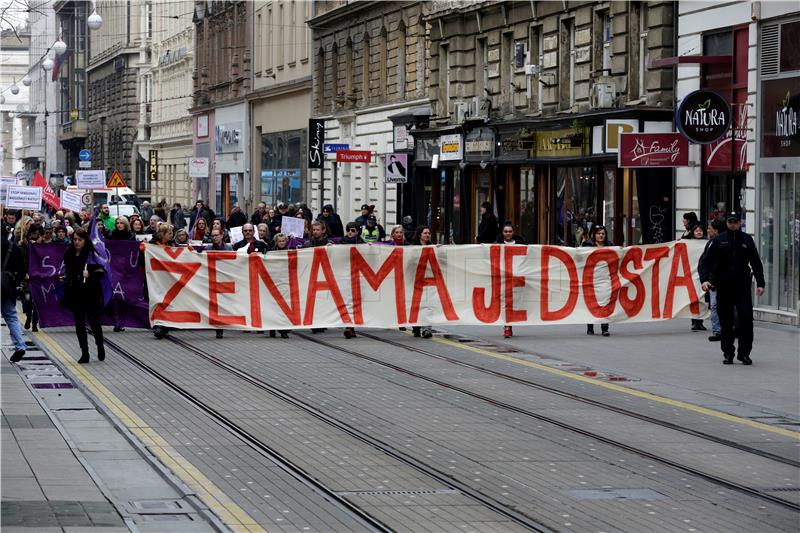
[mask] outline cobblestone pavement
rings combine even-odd
[[[230,364],[394,450],[392,456],[172,342],[155,340],[149,332],[112,333],[109,338],[319,480],[393,529],[416,531],[510,530],[516,525],[467,495],[411,466],[402,458],[418,462],[554,530],[601,531],[794,531],[800,517],[795,511],[566,428],[522,413],[527,410],[721,478],[794,501],[800,484],[797,468],[567,398],[363,337],[346,342],[338,330],[317,336],[333,346],[323,346],[295,336],[286,341],[249,333],[230,332],[220,341],[209,331],[179,331],[174,335]],[[303,531],[356,530],[364,527],[297,481],[118,354],[111,352],[104,364],[93,363],[84,368],[221,491],[267,530]],[[609,403],[617,402],[655,417],[702,430],[719,437],[764,448],[795,461],[798,441],[786,429],[697,410],[578,381],[509,360],[482,358],[480,363]],[[474,363],[480,354],[450,344],[413,339],[399,332],[381,331],[377,335],[400,342],[417,342],[427,350]],[[498,401],[493,403],[335,349],[338,345]],[[68,353],[76,353],[74,334],[50,332],[48,336]]]

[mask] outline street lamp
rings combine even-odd
[[[27,74],[22,78],[22,80],[21,81],[23,85],[27,87],[31,85],[32,81],[31,77]]]
[[[96,10],[96,6],[93,6],[93,11],[91,15],[87,19],[87,24],[91,30],[97,30],[101,27],[103,22],[102,17],[98,14]]]
[[[16,95],[18,94],[20,90],[14,81],[10,88],[10,92],[14,95]]]
[[[48,57],[42,61],[41,68],[47,72],[51,71],[54,65],[53,60]]]
[[[6,104],[5,103],[5,96],[1,94],[0,95],[0,105]]]

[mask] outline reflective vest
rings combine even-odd
[[[361,237],[365,243],[377,242],[379,238],[379,230],[377,225],[370,231],[367,226],[364,226],[362,230]]]

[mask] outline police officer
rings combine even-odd
[[[721,330],[721,347],[724,357],[723,364],[732,364],[734,353],[734,338],[738,337],[738,359],[745,365],[753,364],[750,356],[753,340],[753,306],[751,292],[751,279],[755,276],[757,288],[755,292],[759,297],[764,293],[765,281],[762,264],[752,237],[741,230],[740,215],[736,212],[729,212],[726,216],[727,230],[712,240],[700,260],[699,271],[700,280],[704,291],[715,289],[717,298],[717,309]],[[737,318],[737,327],[734,333],[734,310]]]

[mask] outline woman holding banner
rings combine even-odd
[[[527,245],[525,239],[520,236],[515,234],[513,226],[510,221],[506,221],[502,227],[501,232],[497,237],[495,242],[499,244],[514,245]],[[504,327],[504,337],[509,338],[513,336],[512,326],[506,325]]]
[[[412,245],[418,245],[422,246],[433,245],[435,244],[432,237],[432,232],[430,226],[422,226],[418,227],[412,240]],[[429,326],[412,326],[412,332],[414,337],[432,338],[432,328]]]
[[[584,241],[581,246],[584,247],[595,247],[614,246],[607,238],[607,231],[605,227],[601,225],[595,225],[589,233],[589,239]],[[602,336],[607,337],[610,335],[609,330],[609,324],[606,322],[601,324],[601,332]],[[594,335],[594,324],[587,324],[587,335]]]
[[[103,342],[103,333],[99,318],[104,306],[103,293],[100,280],[105,272],[100,265],[88,264],[89,254],[94,252],[94,247],[87,231],[80,227],[73,235],[73,239],[64,256],[65,275],[61,278],[64,283],[64,298],[62,303],[73,312],[76,333],[81,351],[81,356],[77,363],[85,364],[90,361],[86,328],[87,318],[92,331],[97,349],[97,358],[102,362],[105,358],[105,354]]]

